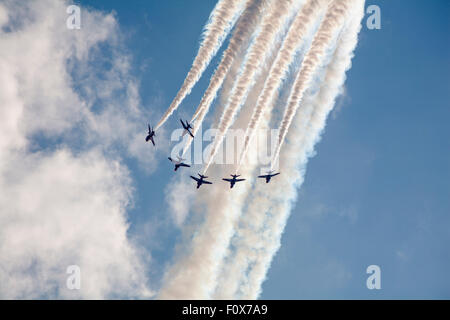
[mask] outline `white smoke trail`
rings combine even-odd
[[[317,19],[322,9],[329,1],[327,0],[308,0],[301,9],[290,27],[282,46],[272,67],[261,94],[258,99],[257,104],[254,110],[250,121],[246,130],[243,149],[241,153],[236,172],[238,172],[247,153],[250,144],[253,138],[261,118],[267,108],[273,106],[273,101],[282,83],[295,56],[296,52],[304,41],[304,37]]]
[[[210,81],[209,85],[204,94],[200,103],[191,120],[191,123],[197,119],[196,123],[193,130],[193,135],[195,136],[205,117],[205,116],[223,83],[224,80],[230,69],[237,54],[243,45],[248,42],[254,30],[256,25],[260,22],[263,11],[267,1],[273,1],[271,0],[265,0],[257,1],[249,0],[247,3],[246,8],[240,19],[238,21],[228,46],[224,53],[221,61]],[[189,135],[186,145],[183,150],[183,156],[189,148],[193,140]]]
[[[289,135],[296,138],[289,139],[286,145],[286,149],[280,156],[285,173],[289,171],[289,175],[280,175],[276,181],[275,188],[268,188],[264,185],[259,185],[250,197],[252,199],[237,231],[236,251],[229,264],[229,268],[216,295],[220,298],[235,298],[254,299],[258,297],[261,291],[261,287],[273,257],[280,245],[280,240],[292,206],[297,196],[297,189],[303,181],[307,159],[313,155],[315,144],[319,141],[329,113],[332,109],[345,81],[345,73],[351,66],[351,61],[361,26],[360,22],[364,14],[364,0],[354,0],[352,16],[342,33],[331,61],[327,68],[326,74],[319,91],[315,95],[306,97],[302,108],[297,116],[298,122]]]
[[[280,127],[278,142],[272,161],[272,166],[276,163],[285,138],[296,112],[300,105],[305,91],[311,83],[312,76],[319,66],[336,32],[344,21],[351,2],[350,0],[334,0],[329,6],[326,15],[315,36],[310,49],[302,62],[300,69],[294,83]]]
[[[219,283],[214,294],[214,299],[232,299],[240,284],[244,273],[249,266],[248,262],[253,250],[247,250],[243,243],[250,240],[245,238],[243,233],[244,231],[241,226],[242,222],[239,222],[238,234],[234,237],[221,267],[221,279],[228,279]],[[287,49],[286,46],[289,39],[293,40],[293,29],[298,35],[298,22],[301,18],[306,24],[311,17],[305,18],[304,14],[311,9],[311,1],[305,3],[301,10],[296,16],[287,33],[282,45],[279,50],[274,63],[272,64],[263,87],[266,91],[268,80],[274,73],[274,69],[276,65],[280,66],[280,55],[283,55],[287,60],[291,60],[287,65],[282,67],[287,69],[289,66],[302,57],[295,53],[300,50],[303,52],[307,50],[313,36],[320,21],[320,17],[324,12],[329,1],[320,3],[312,14],[316,20],[313,27],[309,26],[308,30],[300,30],[302,35],[298,41],[303,43],[292,49],[294,57],[289,58],[286,54]],[[259,134],[262,131],[267,133],[270,129],[271,115],[271,110],[277,98],[277,94],[273,93],[273,97],[270,99],[271,104],[261,109],[257,126],[259,128],[253,128],[253,135]],[[262,139],[258,135],[258,140],[248,145],[250,151],[257,142],[259,151],[267,149],[267,136]],[[236,172],[249,171],[254,175],[256,167],[250,160],[241,170],[237,168]],[[262,215],[269,204],[262,201],[259,210]],[[256,194],[252,188],[249,192],[248,200],[256,196],[261,196],[261,194]],[[252,240],[256,239],[256,235],[246,233]],[[261,98],[264,94],[261,90],[257,101],[260,103]],[[287,76],[281,71],[278,75],[281,77]],[[255,109],[254,108],[252,114],[252,120],[255,116]],[[247,210],[246,206],[240,210],[246,212]],[[258,215],[255,220],[261,219],[261,215]],[[283,80],[279,79],[279,88]],[[241,220],[245,222],[245,213]],[[258,109],[258,103],[254,104]],[[249,131],[248,125],[246,135]],[[249,124],[251,120],[245,122]],[[237,246],[239,250],[235,252]],[[262,146],[259,141],[263,142]],[[239,163],[238,168],[242,165]],[[299,66],[295,66],[296,70]],[[300,62],[295,62],[296,65]]]
[[[294,56],[299,49],[301,43],[308,42],[305,37],[308,32],[308,40],[315,29],[308,25],[314,22],[314,26],[318,24],[319,13],[322,15],[327,3],[332,0],[322,1],[315,0],[304,3],[288,30],[287,34],[276,56],[275,62],[271,64],[271,67],[263,87],[266,93],[261,92],[255,105],[259,109],[259,120],[254,122],[257,127],[266,133],[269,128],[271,106],[276,98],[276,93],[267,93],[269,83],[279,82],[279,85],[272,85],[274,89],[279,89],[283,80],[274,78],[275,73],[280,78],[284,77],[283,71],[293,62]],[[241,244],[239,247],[239,254],[233,255],[233,248],[237,245],[242,234],[235,238],[228,251],[221,268],[221,278],[215,291],[214,298],[219,299],[232,299],[241,281],[242,275],[248,267],[247,260],[252,252],[244,253],[245,249]],[[258,137],[259,149],[264,150],[267,146],[265,138]],[[261,97],[265,96],[272,104],[265,107],[261,108]],[[255,166],[248,163],[242,170],[254,173]],[[262,133],[257,128],[253,128],[253,135]],[[253,108],[252,119],[254,120],[256,111]],[[270,94],[274,95],[270,100],[266,97]],[[249,128],[247,127],[246,136],[248,137]],[[245,157],[241,152],[241,160]],[[241,172],[238,168],[235,172]],[[263,212],[264,208],[263,206],[260,211]],[[292,56],[288,57],[290,51]],[[250,144],[244,147],[249,148]],[[240,210],[245,211],[246,207]],[[260,139],[263,145],[259,143]],[[246,122],[249,124],[251,120]]]
[[[193,87],[197,82],[211,60],[220,48],[228,33],[233,26],[243,8],[244,0],[220,0],[215,7],[205,28],[202,42],[189,72],[176,96],[167,110],[155,128],[155,130],[159,129],[178,107],[186,96],[190,93]]]
[[[276,1],[272,4],[274,6],[269,15],[264,17],[261,25],[261,29],[250,47],[246,57],[243,68],[237,79],[228,103],[221,117],[218,128],[218,133],[214,140],[211,150],[210,155],[203,173],[206,173],[216,154],[221,144],[239,109],[245,100],[246,96],[253,85],[257,73],[262,63],[270,53],[278,33],[282,28],[283,24],[288,22],[289,10],[293,8],[293,4],[294,0],[285,0],[283,1]]]
[[[234,233],[235,227],[247,197],[251,184],[244,184],[237,186],[232,190],[224,190],[227,186],[225,182],[220,185],[214,181],[215,184],[203,192],[197,193],[197,197],[192,202],[179,204],[185,206],[192,206],[201,210],[193,210],[189,218],[189,223],[185,223],[183,230],[183,239],[176,249],[175,262],[166,272],[159,298],[170,299],[203,299],[210,298],[218,282],[223,259],[226,254],[229,242]],[[270,68],[275,58],[275,54],[281,45],[281,41],[278,41],[267,62],[262,66],[263,70],[257,77],[256,82],[245,103],[239,117],[234,124],[238,128],[244,128],[249,121],[253,108],[262,89]],[[224,98],[228,97],[233,85],[231,80],[242,62],[243,57],[239,56],[235,60],[228,76],[222,88],[222,93],[226,90]],[[229,173],[227,166],[216,166],[210,169],[212,177],[223,177],[225,172]],[[246,166],[242,173],[244,177],[248,177],[253,169]],[[173,201],[181,201],[178,196]],[[216,114],[220,115],[217,109]]]

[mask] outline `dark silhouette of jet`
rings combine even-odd
[[[234,187],[235,183],[238,182],[245,181],[245,179],[238,179],[236,178],[240,176],[241,175],[233,175],[233,174],[231,175],[232,179],[226,178],[221,179],[228,182],[230,182],[230,189]]]
[[[264,175],[261,175],[257,177],[260,178],[264,178],[266,179],[266,183],[269,183],[272,177],[273,177],[280,174],[279,172],[274,174],[271,173],[274,171],[269,171],[268,174]]]
[[[192,138],[194,138],[194,136],[190,130],[191,129],[193,129],[192,125],[186,120],[185,124],[181,118],[180,121],[184,129],[183,135],[181,136],[183,136],[187,133],[189,133]]]
[[[149,124],[148,125],[148,134],[146,138],[146,142],[148,142],[150,140],[153,144],[155,146],[154,138],[155,134],[155,131],[151,128]]]
[[[175,164],[174,172],[175,171],[177,171],[179,167],[189,167],[191,166],[182,162],[186,159],[182,159],[181,157],[177,156],[177,159],[179,160],[175,160],[170,157],[167,158],[171,161],[171,162]]]
[[[197,182],[197,189],[199,189],[199,187],[203,184],[211,184],[213,183],[205,180],[205,179],[209,177],[199,174],[198,174],[200,178],[201,179],[191,176],[190,177]]]

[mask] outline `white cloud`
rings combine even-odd
[[[128,204],[132,199],[132,186],[127,169],[120,160],[121,151],[143,164],[152,162],[154,155],[144,141],[145,136],[137,82],[130,74],[130,60],[120,45],[120,33],[114,16],[81,8],[82,30],[70,30],[66,28],[66,12],[67,2],[46,0],[29,2],[5,1],[0,8],[0,77],[0,298],[62,297],[67,298],[144,297],[152,295],[148,287],[144,258],[138,247],[127,237],[128,225],[126,211]],[[81,290],[69,291],[66,287],[66,267],[72,264],[80,265],[82,278]],[[42,142],[47,148],[41,148],[36,138],[47,138],[51,143]],[[140,137],[142,144],[135,143]]]
[[[0,216],[1,233],[0,240],[0,297],[30,297],[51,296],[77,298],[101,298],[116,294],[136,296],[146,295],[144,270],[137,250],[127,239],[127,224],[125,210],[130,197],[131,188],[127,172],[119,163],[110,161],[96,151],[74,156],[70,151],[63,149],[48,155],[37,154],[13,155],[8,162],[17,164],[7,166],[7,173],[3,172],[1,181]],[[68,291],[65,286],[67,266],[75,264],[81,267],[82,287],[80,291]]]
[[[1,27],[5,24],[7,23],[8,19],[8,15],[6,10],[3,5],[0,4],[0,27]]]
[[[180,228],[183,226],[191,208],[191,205],[194,200],[196,193],[196,189],[193,188],[193,183],[188,175],[177,175],[177,177],[171,179],[171,183],[166,187],[165,192],[165,199],[169,207],[169,213],[172,219],[176,226]],[[184,170],[182,168],[178,170]]]

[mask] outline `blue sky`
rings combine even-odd
[[[346,95],[331,116],[322,140],[316,147],[317,155],[309,161],[305,180],[283,235],[281,248],[275,257],[264,284],[261,298],[276,299],[330,298],[334,299],[359,298],[365,299],[394,298],[450,298],[450,282],[447,273],[450,268],[450,216],[449,135],[450,45],[448,40],[450,5],[448,1],[399,1],[366,1],[366,5],[377,4],[381,9],[381,30],[367,30],[364,19],[360,39],[346,83]],[[114,11],[125,38],[125,46],[132,57],[133,74],[139,81],[142,103],[149,116],[157,121],[176,94],[196,54],[202,29],[214,5],[215,1],[123,1],[85,0],[77,3],[107,12]],[[159,168],[149,175],[131,159],[127,160],[135,186],[135,206],[130,212],[131,226],[129,235],[138,237],[143,225],[163,221],[166,208],[164,189],[154,187],[170,178],[173,172],[163,155],[158,155]],[[154,275],[158,275],[170,261],[174,246],[180,238],[179,231],[168,223],[154,229],[159,241],[147,245],[154,259]],[[218,60],[217,55],[193,91],[166,125],[168,130],[177,128],[177,115],[189,118],[198,103]],[[366,285],[366,267],[373,264],[381,266],[382,290],[367,290]]]

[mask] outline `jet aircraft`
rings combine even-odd
[[[182,162],[186,159],[182,159],[181,157],[177,156],[177,158],[178,160],[173,159],[170,157],[167,158],[175,165],[174,171],[177,171],[179,167],[189,167],[191,166]]]
[[[197,182],[197,189],[199,189],[202,184],[211,184],[213,183],[206,180],[205,179],[209,177],[202,175],[200,173],[198,174],[200,178],[198,178],[191,176],[190,177]]]
[[[149,124],[148,125],[148,134],[146,138],[146,142],[148,142],[150,140],[153,144],[155,146],[154,138],[155,134],[155,131],[151,128]]]
[[[235,183],[238,182],[245,181],[245,179],[236,179],[241,175],[235,175],[237,174],[233,175],[233,174],[231,175],[232,179],[226,178],[221,179],[230,183],[230,189],[234,187]]]
[[[273,177],[280,174],[279,172],[277,173],[272,174],[273,171],[269,171],[266,175],[261,175],[257,177],[260,178],[265,178],[267,184],[268,183],[269,183],[272,177]]]
[[[183,136],[187,133],[189,133],[189,134],[193,139],[194,137],[194,136],[190,130],[191,129],[193,129],[192,125],[191,125],[186,119],[185,124],[181,118],[180,121],[184,129]]]

